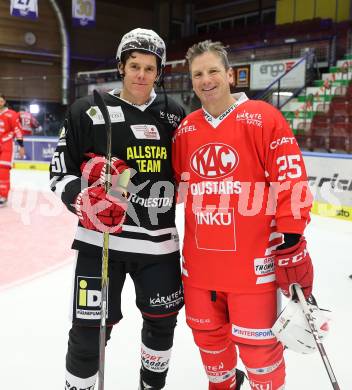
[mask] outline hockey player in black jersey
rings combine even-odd
[[[72,247],[77,250],[77,259],[72,306],[72,327],[70,331],[66,361],[66,390],[94,388],[98,369],[99,344],[102,231],[110,231],[107,331],[107,341],[110,337],[112,326],[122,319],[121,306],[121,293],[127,273],[132,277],[136,292],[136,303],[143,317],[141,348],[140,390],[164,388],[170,357],[177,314],[183,304],[183,294],[180,273],[178,234],[175,225],[175,205],[173,176],[170,157],[172,133],[184,116],[184,109],[169,98],[154,93],[154,85],[161,79],[165,62],[165,43],[153,30],[135,29],[124,35],[117,50],[118,70],[122,79],[122,89],[102,94],[110,115],[112,126],[112,185],[119,173],[128,167],[133,172],[128,186],[126,198],[106,194],[100,179],[104,165],[106,152],[106,133],[102,116],[91,95],[77,100],[69,109],[50,168],[51,188],[61,199],[70,211],[78,215],[79,223]]]

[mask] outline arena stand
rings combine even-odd
[[[335,23],[330,19],[315,19],[278,25],[264,24],[224,30],[187,37],[168,47],[168,61],[165,71],[164,84],[166,92],[182,104],[187,112],[199,108],[199,102],[193,93],[187,65],[184,58],[187,48],[194,43],[206,39],[219,40],[228,45],[230,63],[237,70],[247,69],[248,83],[236,79],[232,92],[245,91],[249,97],[264,99],[279,107],[290,124],[302,149],[325,151],[351,152],[351,133],[352,113],[351,104],[352,88],[350,84],[352,76],[352,57],[343,53],[349,53],[352,47],[352,21]],[[303,58],[308,52],[313,53],[307,63],[305,82],[301,88],[285,88],[273,86],[265,93],[265,87],[261,90],[254,90],[250,84],[250,69],[252,65],[261,61],[276,61]],[[77,73],[75,82],[76,98],[89,93],[95,88],[102,90],[111,89],[118,81],[116,68]],[[289,99],[281,99],[280,104],[274,99],[275,93],[279,98],[282,93],[289,93]]]
[[[337,61],[336,66],[330,67],[328,73],[323,73],[320,80],[315,80],[312,86],[307,86],[303,92],[295,99],[293,99],[283,107],[282,111],[287,119],[291,124],[300,146],[304,149],[332,152],[344,152],[351,153],[352,119],[352,55],[346,55],[344,59]]]
[[[250,85],[246,88],[234,86],[234,91],[243,90],[251,97],[263,99],[275,104],[279,107],[290,124],[302,149],[321,151],[351,152],[351,143],[352,111],[351,106],[352,86],[350,85],[352,76],[352,64],[351,55],[345,54],[351,52],[352,44],[352,25],[351,21],[335,23],[330,19],[315,18],[311,20],[275,25],[261,25],[216,32],[210,36],[212,40],[220,40],[229,46],[229,56],[232,66],[236,67],[255,63],[257,61],[270,61],[294,58],[302,58],[309,50],[314,53],[313,62],[307,71],[305,85],[299,90],[281,88],[276,92],[280,97],[280,92],[287,92],[292,95],[285,105],[276,103],[273,98],[275,86],[270,88],[266,94],[262,91],[253,91]],[[166,69],[165,82],[166,91],[176,97],[184,104],[186,109],[191,110],[198,108],[196,99],[190,88],[191,84],[188,73],[188,69],[183,58],[185,52],[190,45],[203,39],[209,39],[209,35],[204,34],[191,37],[170,47],[168,57],[171,61]]]

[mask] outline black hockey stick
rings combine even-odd
[[[297,285],[293,285],[293,288],[296,293],[298,297],[303,311],[309,326],[322,359],[329,377],[331,383],[334,390],[341,390],[338,384],[324,347],[317,330],[312,313],[308,305],[300,286],[296,284]]]
[[[108,288],[108,270],[109,248],[109,232],[103,232],[102,264],[101,281],[101,302],[100,323],[99,346],[99,351],[98,390],[104,390],[105,353],[106,335],[107,298]],[[93,90],[94,104],[98,107],[104,119],[106,130],[107,138],[105,167],[104,188],[106,193],[109,193],[111,185],[111,133],[112,133],[110,116],[106,105],[100,93],[96,90]]]

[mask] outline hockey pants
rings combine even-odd
[[[10,190],[10,171],[12,166],[13,152],[13,139],[5,142],[0,145],[0,197],[7,198]]]

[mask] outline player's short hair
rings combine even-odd
[[[125,66],[127,61],[133,54],[137,52],[143,54],[152,54],[145,51],[136,49],[137,50],[133,50],[127,51],[122,53],[121,56],[120,62],[121,62],[123,66]],[[157,67],[159,73],[161,70],[161,61],[159,57],[155,55],[156,59]]]
[[[203,54],[207,52],[211,52],[218,56],[221,60],[226,70],[230,69],[230,66],[227,53],[226,48],[221,42],[217,41],[218,42],[213,42],[210,40],[204,40],[206,41],[199,42],[190,47],[187,52],[185,57],[188,62],[189,66],[191,66],[192,62],[198,56]]]

